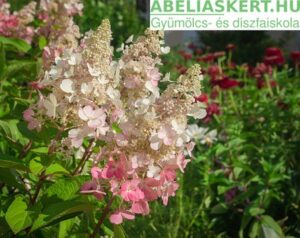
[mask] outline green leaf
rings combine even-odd
[[[232,140],[231,139],[228,143],[228,145],[230,148],[234,148],[237,147],[241,145],[246,141],[240,138],[236,138]]]
[[[46,175],[53,174],[69,174],[69,172],[62,166],[59,164],[56,163],[52,164],[47,168],[45,173]]]
[[[10,61],[7,67],[6,77],[10,78],[11,77],[15,74],[21,71],[22,74],[25,69],[26,71],[27,72],[32,72],[36,73],[36,62],[31,60],[13,60],[15,61]]]
[[[17,188],[21,190],[25,190],[23,182],[20,180],[16,171],[12,169],[2,168],[0,168],[0,181],[5,183],[6,185],[11,186]]]
[[[31,148],[31,152],[38,154],[48,154],[48,147],[40,147],[32,149]]]
[[[267,237],[276,237],[283,238],[284,236],[284,235],[281,228],[278,224],[271,216],[265,215],[261,217],[261,222],[263,227],[263,231],[266,235],[266,231],[269,234],[274,233],[278,235],[276,236],[264,236]],[[271,229],[272,231],[269,230]]]
[[[226,204],[218,203],[220,204],[215,205],[211,210],[211,214],[223,214],[227,212],[228,210],[228,208]]]
[[[74,224],[74,218],[72,219],[65,220],[59,223],[59,229],[58,238],[65,238],[70,237],[69,234],[70,229],[71,229]]]
[[[102,229],[104,233],[110,237],[113,237],[114,233],[111,229],[103,224],[101,226],[101,231]]]
[[[117,134],[121,133],[122,131],[122,130],[117,123],[113,123],[112,126],[112,130]]]
[[[68,200],[77,196],[81,186],[81,182],[74,178],[64,178],[66,179],[62,179],[58,180],[49,187],[45,192],[49,198],[50,197],[53,196],[63,200]]]
[[[244,231],[245,229],[248,225],[252,218],[252,217],[245,215],[244,215],[242,219],[242,220],[239,232],[239,238],[243,238],[244,236]]]
[[[249,209],[249,213],[251,216],[255,216],[263,214],[265,211],[265,209],[257,207],[250,207]]]
[[[39,43],[39,47],[42,51],[44,48],[47,44],[47,40],[44,36],[40,36],[39,38],[38,45]]]
[[[0,120],[0,132],[6,137],[15,142],[19,141],[22,145],[28,143],[28,140],[22,136],[22,135],[18,129],[17,125],[19,121],[17,120],[8,120],[6,121]]]
[[[0,80],[2,79],[5,73],[6,63],[6,56],[4,48],[4,46],[0,41]]]
[[[40,228],[55,224],[64,220],[66,220],[76,216],[83,212],[91,211],[94,207],[89,203],[85,203],[73,200],[73,201],[56,202],[53,204],[47,204],[47,206],[44,211],[38,215],[37,219],[34,222],[30,231],[31,232],[32,232]]]
[[[222,154],[227,151],[228,151],[228,148],[227,148],[221,144],[217,144],[216,147],[216,154],[217,156]]]
[[[266,225],[262,224],[261,227],[261,235],[265,238],[280,238],[283,236],[279,236],[273,229]]]
[[[28,227],[32,225],[32,220],[30,216],[30,212],[27,209],[28,207],[26,203],[23,198],[24,197],[17,197],[12,203],[9,207],[6,213],[5,218],[8,224],[14,233],[15,234],[16,234],[21,231]]]
[[[260,223],[258,221],[254,221],[252,224],[251,229],[250,227],[249,237],[252,238],[256,238],[258,235],[260,227]]]
[[[0,167],[3,168],[12,168],[17,170],[26,171],[30,171],[28,167],[20,160],[18,160],[12,157],[9,157],[5,155],[0,155]]]
[[[114,238],[126,238],[124,230],[122,226],[120,225],[114,225]]]
[[[31,174],[38,175],[42,172],[42,171],[44,168],[44,167],[41,162],[41,158],[40,157],[36,157],[32,159],[31,159],[29,163],[29,167],[31,172],[33,173]]]
[[[12,237],[13,233],[12,235],[11,230],[6,221],[4,217],[3,219],[1,216],[0,221],[0,237]]]
[[[24,121],[17,123],[17,126],[19,130],[22,134],[23,135],[30,139],[34,141],[43,141],[47,144],[49,144],[52,139],[54,138],[57,133],[57,129],[48,127],[47,126],[43,127],[41,131],[39,132],[38,132],[35,130],[29,130],[26,123]],[[42,151],[37,151],[40,152]]]
[[[6,48],[11,49],[16,51],[25,53],[29,51],[31,48],[31,46],[26,42],[24,40],[11,38],[1,37],[0,35],[0,41]]]

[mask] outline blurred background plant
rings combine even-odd
[[[81,33],[84,33],[90,30],[95,30],[100,24],[103,19],[110,19],[112,25],[112,29],[114,29],[113,44],[115,47],[119,47],[130,35],[137,35],[142,33],[147,26],[146,20],[141,18],[138,11],[136,0],[83,0],[84,6],[83,12],[81,16],[76,16],[75,21],[80,28]],[[11,4],[11,9],[14,11],[21,9],[25,5],[32,1],[30,0],[12,0],[8,2]]]
[[[235,45],[239,50],[235,52],[235,56],[238,63],[243,63],[248,62],[246,63],[254,64],[261,59],[264,53],[264,49],[271,45],[276,44],[276,41],[272,39],[270,35],[263,31],[248,32],[232,31],[228,31],[224,32],[220,31],[209,31],[207,32],[201,32],[199,35],[201,40],[206,47],[209,47],[215,51],[220,51],[224,49],[229,42]],[[282,46],[282,44],[278,44],[278,46]]]
[[[136,2],[135,0],[84,0],[84,9],[82,17],[77,17],[77,22],[80,27],[81,32],[87,32],[88,30],[97,28],[102,20],[106,18],[110,20],[114,31],[113,40],[113,46],[118,47],[124,42],[125,42],[130,35],[137,35],[142,33],[146,27],[146,21],[141,19],[138,14]]]

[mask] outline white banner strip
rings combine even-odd
[[[239,30],[300,30],[300,0],[150,0],[150,28],[154,30]]]

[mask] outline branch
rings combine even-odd
[[[86,161],[88,160],[91,154],[91,148],[93,144],[94,140],[93,138],[89,143],[89,144],[84,153],[79,163],[75,169],[71,174],[73,176],[79,173],[80,171],[81,173],[81,170]]]
[[[47,177],[47,175],[45,175],[45,170],[43,170],[39,178],[39,180],[36,186],[36,190],[31,200],[32,205],[33,204],[35,203],[41,189],[43,184]],[[48,149],[48,155],[52,154],[55,151],[56,143],[61,137],[62,133],[64,129],[62,128],[60,128],[60,129],[53,140],[52,141]]]
[[[42,187],[43,182],[44,182],[47,177],[47,175],[45,175],[45,169],[41,174],[39,178],[39,180],[36,186],[36,190],[31,200],[31,204],[34,204],[35,203],[40,191]]]
[[[103,212],[101,217],[99,218],[98,222],[95,227],[92,234],[88,237],[91,238],[95,238],[101,226],[109,212],[111,207],[111,205],[114,199],[114,197],[111,197]]]
[[[23,159],[28,153],[30,150],[32,146],[33,142],[30,140],[23,148],[21,152],[20,151],[19,159]]]

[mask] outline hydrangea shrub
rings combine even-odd
[[[134,42],[131,36],[127,41],[118,51],[122,51],[122,55],[118,60],[114,60],[114,51],[111,45],[112,35],[109,21],[105,19],[96,31],[87,33],[80,43],[75,47],[65,48],[62,54],[56,57],[54,62],[49,69],[45,67],[44,75],[36,84],[39,97],[37,103],[30,106],[23,114],[24,118],[28,123],[29,129],[40,131],[44,124],[50,123],[56,126],[61,133],[61,138],[56,138],[54,151],[58,150],[68,156],[81,152],[83,143],[89,143],[73,175],[79,174],[84,164],[89,160],[91,165],[91,181],[85,183],[81,190],[81,194],[91,194],[100,200],[107,196],[112,200],[118,197],[118,208],[112,211],[109,220],[115,224],[120,224],[125,219],[133,220],[136,214],[146,215],[150,212],[149,202],[160,198],[167,206],[169,197],[174,196],[179,186],[175,179],[177,171],[183,172],[189,160],[185,156],[190,156],[194,145],[187,130],[188,117],[201,118],[206,117],[206,111],[202,103],[194,99],[201,94],[201,77],[199,65],[194,65],[175,81],[170,81],[167,75],[163,78],[159,70],[161,63],[161,55],[168,53],[169,48],[164,46],[163,32],[146,30],[144,36],[138,37]],[[159,87],[161,81],[170,82],[165,90],[161,91]]]

